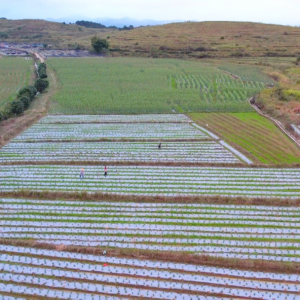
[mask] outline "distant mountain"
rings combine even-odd
[[[141,20],[133,19],[124,17],[124,18],[117,19],[111,18],[98,18],[92,19],[87,17],[81,16],[73,16],[71,17],[61,18],[55,19],[51,18],[47,18],[46,20],[54,22],[74,23],[81,20],[90,21],[100,23],[108,27],[109,26],[113,26],[120,27],[133,25],[135,27],[144,26],[151,25],[149,26],[162,25],[177,22],[185,22],[181,20],[171,20],[173,21],[159,20],[161,21],[147,19]]]

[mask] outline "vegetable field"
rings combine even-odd
[[[300,151],[294,143],[286,136],[272,123],[267,119],[255,113],[213,113],[209,114],[201,113],[194,113],[189,115],[195,122],[219,134],[227,141],[236,147],[240,147],[245,150],[246,155],[250,158],[261,163],[272,164],[289,164],[300,163]]]
[[[80,166],[55,165],[40,166],[28,165],[26,166],[2,166],[0,173],[2,191],[18,191],[22,190],[45,191],[80,191],[122,194],[157,195],[173,196],[186,195],[211,195],[230,196],[300,198],[299,178],[300,174],[299,169],[268,169],[201,167],[202,168],[192,167],[136,166],[109,166],[109,176],[105,177],[101,166],[82,166],[85,170],[85,180],[79,178]]]
[[[300,287],[300,207],[299,168],[266,168],[252,167],[250,159],[221,139],[207,121],[200,126],[183,114],[150,115],[48,115],[12,140],[0,150],[0,299],[148,299],[298,299]],[[220,204],[210,202],[238,203],[245,200],[256,205]],[[207,204],[195,203],[197,199],[206,200]],[[106,177],[104,173],[104,164],[108,167]],[[264,200],[269,206],[260,205]],[[283,206],[275,206],[277,200]]]
[[[10,246],[0,246],[1,251],[0,280],[1,293],[6,293],[10,295],[21,295],[57,298],[64,299],[150,299],[205,299],[209,300],[218,299],[241,299],[245,298],[258,299],[297,299],[297,293],[300,287],[299,276],[295,274],[282,274],[236,270],[178,263],[156,262],[147,260],[100,256],[84,254],[79,254],[53,250],[43,250]]]
[[[108,116],[84,116],[47,116],[14,139],[0,150],[0,162],[5,163],[28,162],[42,162],[46,163],[65,162],[135,162],[174,163],[230,163],[234,164],[244,162],[251,164],[249,159],[222,141],[215,135],[194,123],[187,117],[183,115],[174,115]],[[163,147],[158,149],[159,142]]]
[[[190,204],[176,204],[150,203],[142,204],[129,202],[125,203],[115,203],[103,202],[99,203],[87,202],[5,199],[0,199],[2,209],[0,213],[1,219],[0,226],[2,238],[21,239],[33,239],[39,242],[58,244],[97,247],[106,247],[163,251],[174,251],[198,253],[221,257],[247,259],[263,259],[263,260],[300,262],[300,228],[299,224],[300,216],[300,209],[296,207],[282,208],[277,207],[253,206]]]
[[[231,75],[211,64],[167,59],[149,59],[111,58],[107,59],[99,58],[55,59],[48,59],[48,65],[55,70],[61,84],[61,89],[52,99],[49,113],[74,114],[125,114],[191,112],[198,111],[222,111],[237,112],[252,111],[251,107],[246,100],[266,87],[271,80],[260,72],[258,68],[252,68],[245,76],[246,80],[233,78]]]
[[[0,108],[4,106],[7,102],[13,101],[19,89],[23,88],[27,84],[29,84],[31,79],[31,75],[33,71],[33,63],[31,59],[30,60],[22,58],[5,58],[0,58]]]

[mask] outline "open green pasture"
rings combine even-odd
[[[230,74],[209,63],[167,59],[123,58],[52,58],[47,61],[49,66],[54,69],[61,84],[61,89],[51,100],[50,113],[75,114],[124,114],[194,112],[200,111],[211,112],[244,112],[253,110],[246,100],[266,87],[270,80],[262,74],[258,68],[252,68],[248,73],[252,75],[247,81],[233,78]]]
[[[25,58],[6,57],[0,59],[0,107],[2,107],[7,103],[14,99],[19,89],[30,83],[30,80],[33,69],[33,60],[25,60]]]

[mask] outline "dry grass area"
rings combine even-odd
[[[1,31],[9,34],[9,42],[30,42],[51,44],[53,48],[74,48],[79,44],[89,49],[91,36],[97,35],[103,38],[110,36],[112,55],[154,57],[198,58],[209,57],[230,57],[253,56],[294,56],[299,53],[300,39],[300,28],[296,27],[244,22],[194,22],[176,23],[158,26],[141,27],[130,31],[121,31],[110,29],[90,29],[76,25],[70,25],[39,20],[0,20]]]
[[[90,29],[75,25],[69,25],[56,22],[50,22],[42,20],[24,19],[26,20],[0,20],[0,24],[1,32],[4,32],[8,34],[8,39],[5,41],[12,42],[35,43],[40,43],[51,44],[54,48],[75,48],[77,43],[82,44],[90,45],[89,38],[94,35],[102,34],[108,30],[96,29]]]
[[[144,51],[149,55],[183,57],[197,58],[208,57],[212,57],[269,56],[275,55],[280,56],[294,55],[299,52],[300,36],[300,28],[283,26],[241,22],[188,22],[184,23],[178,23],[159,26],[140,28],[127,32],[116,32],[111,35],[113,46],[120,47],[120,49],[143,54]]]
[[[206,127],[211,131],[221,135],[225,140],[244,153],[254,161],[267,164],[276,164],[280,163],[291,164],[300,163],[300,151],[295,144],[270,121],[256,113],[212,113],[208,114],[202,113],[193,113],[189,115],[195,122]]]
[[[282,122],[288,128],[291,123],[295,124],[300,125],[300,119],[299,115],[300,113],[300,63],[296,64],[296,58],[288,64],[283,65],[279,63],[275,64],[266,68],[266,72],[278,82],[275,87],[271,89],[262,91],[256,100],[256,105],[261,109]]]

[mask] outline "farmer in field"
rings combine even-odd
[[[158,149],[161,149],[161,141],[158,146]]]
[[[104,176],[108,176],[107,175],[108,170],[107,172],[107,166],[105,166],[104,169]]]
[[[84,170],[83,167],[80,171],[80,178],[84,179]]]

